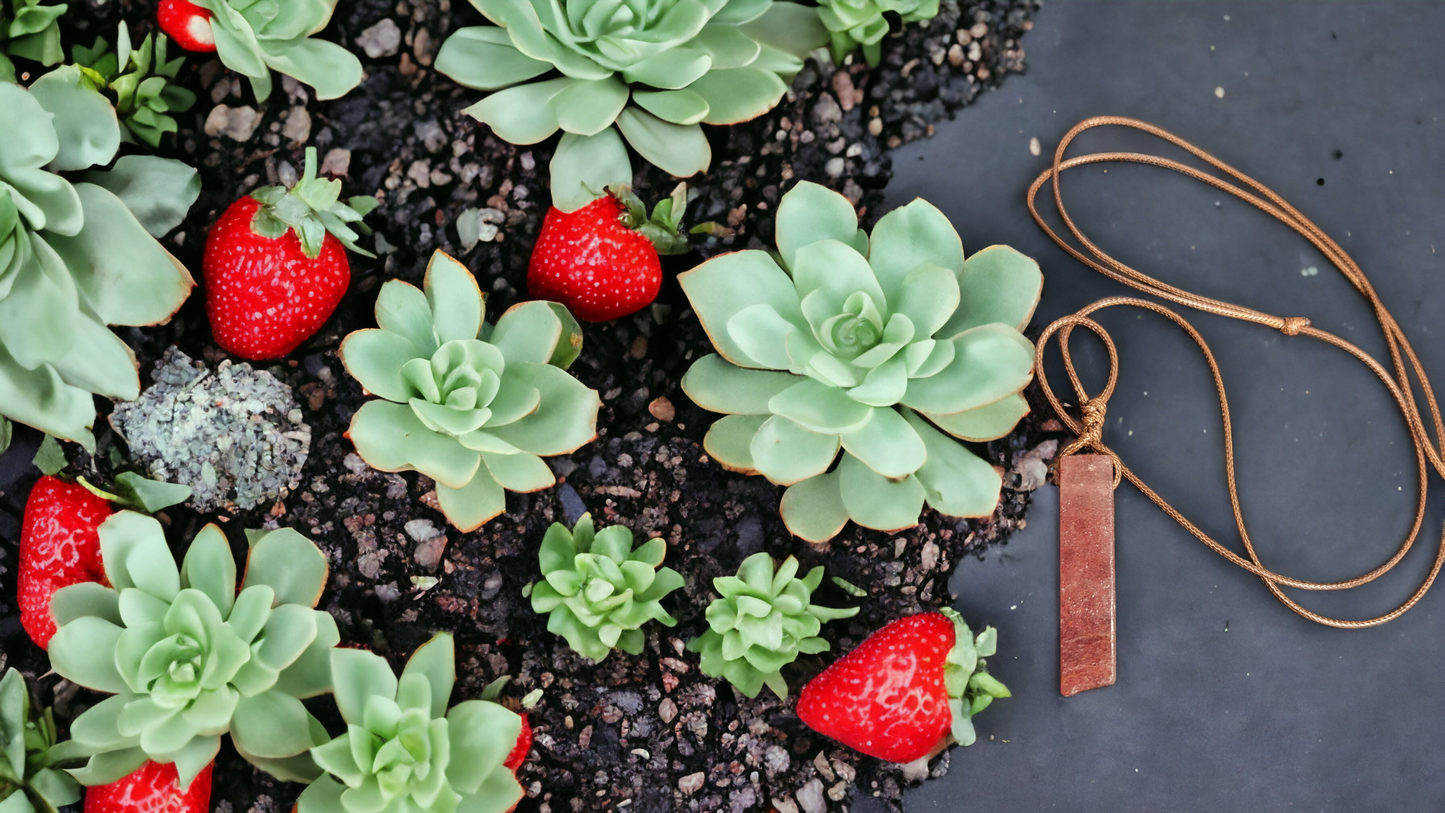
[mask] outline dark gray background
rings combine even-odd
[[[1432,594],[1402,619],[1370,631],[1337,631],[1306,622],[1275,601],[1260,582],[1212,553],[1125,483],[1117,497],[1119,677],[1117,685],[1063,700],[1057,692],[1057,490],[1038,490],[1025,532],[959,570],[953,585],[968,619],[1000,628],[1000,654],[993,669],[1016,693],[979,717],[980,744],[955,751],[949,775],[911,792],[909,811],[1445,810],[1445,590]],[[1035,328],[1101,297],[1133,293],[1070,259],[1036,229],[1022,195],[1068,127],[1089,115],[1120,114],[1146,119],[1195,142],[1275,189],[1338,240],[1359,262],[1443,386],[1445,353],[1439,320],[1445,296],[1445,4],[1362,2],[1235,3],[1052,2],[1024,40],[1029,67],[922,142],[896,152],[890,204],[924,196],[951,216],[970,251],[1005,242],[1039,259],[1047,280]],[[1265,563],[1297,577],[1332,580],[1353,577],[1386,560],[1408,528],[1415,508],[1415,464],[1402,421],[1386,391],[1362,365],[1323,343],[1188,311],[1219,356],[1231,397],[1245,515]],[[1383,359],[1384,344],[1369,311],[1340,275],[1300,237],[1247,205],[1161,169],[1115,166],[1074,170],[1063,187],[1082,228],[1123,261],[1192,291],[1286,315],[1303,315]],[[1102,317],[1123,353],[1120,390],[1111,402],[1106,439],[1143,478],[1208,532],[1237,546],[1224,485],[1221,423],[1204,362],[1183,333],[1156,316],[1116,310]],[[1358,618],[1383,613],[1411,594],[1429,567],[1445,521],[1439,477],[1431,477],[1432,504],[1415,550],[1383,581],[1349,593],[1304,597],[1315,610]],[[1087,134],[1074,150],[1165,147],[1118,130]],[[1101,373],[1098,354],[1080,365]]]

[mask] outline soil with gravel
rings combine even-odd
[[[161,151],[201,168],[202,198],[166,246],[195,270],[208,226],[228,204],[257,186],[296,178],[304,145],[318,146],[327,171],[347,180],[347,194],[377,194],[378,261],[353,256],[353,284],[335,318],[286,362],[259,365],[292,387],[314,439],[298,490],[250,511],[202,515],[181,507],[164,513],[177,552],[206,522],[219,521],[242,552],[241,528],[290,526],[310,535],[332,561],[332,576],[321,605],[336,616],[345,642],[370,646],[398,664],[436,630],[452,630],[459,646],[457,700],[476,696],[492,679],[512,675],[502,700],[515,706],[534,688],[544,693],[530,714],[536,742],[518,776],[528,792],[520,811],[898,811],[907,781],[901,770],[814,735],[771,693],[752,701],[699,672],[684,643],[702,630],[713,577],[731,574],[750,553],[791,554],[867,591],[860,598],[825,580],[819,603],[862,608],[858,616],[823,627],[835,653],[846,652],[883,623],[949,602],[947,579],[959,561],[1023,526],[1029,493],[1058,424],[1030,418],[1009,438],[977,447],[1008,474],[1000,508],[989,520],[952,520],[926,510],[919,527],[893,535],[848,527],[826,547],[792,539],[778,516],[779,487],[726,472],[706,458],[700,442],[712,418],[683,396],[677,381],[709,345],[674,276],[716,252],[771,245],[774,209],[783,191],[802,178],[830,185],[851,199],[871,226],[892,170],[887,150],[932,133],[932,126],[1024,66],[1022,38],[1039,3],[1029,0],[946,1],[932,24],[908,26],[885,41],[883,66],[808,64],[779,108],[752,123],[709,130],[716,159],[709,175],[694,180],[687,221],[717,224],[689,255],[664,259],[668,279],[656,305],[631,318],[588,327],[575,375],[604,396],[598,438],[571,456],[549,459],[560,484],[544,493],[508,496],[508,512],[470,535],[447,527],[425,476],[373,472],[342,435],[364,397],[336,357],[343,335],[371,325],[378,284],[395,276],[418,284],[429,254],[440,248],[465,261],[480,279],[493,315],[524,298],[528,253],[548,204],[546,170],[553,142],[515,148],[459,112],[481,95],[459,87],[429,67],[449,31],[484,21],[462,0],[356,0],[344,2],[326,36],[354,45],[368,71],[364,84],[341,101],[320,102],[288,79],[264,105],[216,61],[192,58],[182,77],[201,99]],[[539,578],[535,546],[551,521],[571,523],[589,509],[601,524],[625,523],[641,538],[663,536],[669,543],[668,562],[688,584],[668,600],[676,628],[651,627],[643,655],[615,653],[599,665],[575,655],[531,610],[522,588]],[[20,428],[0,468],[0,659],[35,679],[49,670],[44,656],[23,633],[13,601],[20,515],[36,472],[28,464],[40,438]],[[219,813],[284,813],[301,789],[252,770],[226,745],[218,761],[212,808]],[[214,367],[226,358],[210,340],[199,294],[167,326],[122,331],[137,352],[145,379],[171,344]],[[64,24],[67,45],[113,34],[120,16],[139,34],[150,29],[152,0],[74,0]],[[51,676],[38,680],[39,693],[65,723],[98,698]],[[126,465],[123,444],[107,429],[96,458],[76,453],[70,471],[96,478]],[[668,195],[677,180],[643,166],[634,187],[646,201]],[[795,690],[825,665],[825,656],[805,656],[784,671]],[[454,224],[465,210],[480,210],[476,244],[464,245]],[[335,730],[335,709],[323,698],[314,711]],[[933,776],[947,770],[947,752],[932,764]]]

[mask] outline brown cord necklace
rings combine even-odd
[[[1037,224],[1066,252],[1098,272],[1147,294],[1205,312],[1269,326],[1289,336],[1308,336],[1342,349],[1368,366],[1391,393],[1408,425],[1417,460],[1419,497],[1412,527],[1395,553],[1381,566],[1347,581],[1313,582],[1285,576],[1265,567],[1255,550],[1244,521],[1237,489],[1230,413],[1220,369],[1204,338],[1179,313],[1152,301],[1127,297],[1104,298],[1047,326],[1037,343],[1035,367],[1040,387],[1057,415],[1078,438],[1060,451],[1057,472],[1061,493],[1061,692],[1066,695],[1115,682],[1112,488],[1125,478],[1194,536],[1233,564],[1259,577],[1276,598],[1296,613],[1319,624],[1348,630],[1380,625],[1399,617],[1423,598],[1445,563],[1445,535],[1429,573],[1414,594],[1392,611],[1371,619],[1351,620],[1328,617],[1306,609],[1283,592],[1285,587],[1314,591],[1346,590],[1371,582],[1392,569],[1409,552],[1424,522],[1427,494],[1427,463],[1445,477],[1445,421],[1421,362],[1404,333],[1354,260],[1316,225],[1271,190],[1194,145],[1146,122],[1123,117],[1103,116],[1086,119],[1069,130],[1056,149],[1052,168],[1039,176],[1028,189],[1027,204]],[[1344,338],[1312,326],[1306,317],[1282,317],[1195,294],[1157,280],[1111,257],[1082,233],[1064,207],[1058,181],[1065,169],[1107,162],[1143,163],[1176,171],[1251,203],[1303,235],[1331,261],[1369,303],[1383,332],[1390,355],[1390,369]],[[1222,412],[1227,483],[1235,522],[1248,558],[1236,554],[1198,528],[1132,472],[1102,440],[1107,403],[1118,377],[1118,351],[1108,333],[1090,315],[1112,306],[1135,306],[1163,315],[1183,329],[1202,351],[1214,380]],[[1082,131],[1111,124],[1144,131],[1185,150],[1240,184],[1170,159],[1134,152],[1102,152],[1064,159],[1066,148]],[[1068,351],[1074,327],[1089,330],[1103,341],[1111,364],[1105,390],[1091,397],[1085,390]],[[1056,333],[1064,366],[1079,403],[1079,416],[1070,415],[1050,387],[1043,366],[1045,348]],[[1059,217],[1082,248],[1070,244],[1044,221],[1036,206],[1037,193],[1050,180]],[[1413,387],[1420,389],[1434,426],[1433,440]]]

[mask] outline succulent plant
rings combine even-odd
[[[330,738],[300,700],[331,691],[330,653],[340,639],[331,615],[314,609],[328,577],[327,560],[314,543],[289,528],[250,535],[251,547],[239,593],[236,588],[237,567],[226,537],[216,525],[207,525],[193,540],[178,571],[157,520],[129,511],[111,515],[98,529],[107,585],[85,582],[60,589],[50,604],[60,628],[48,646],[53,669],[71,682],[113,696],[90,708],[71,724],[71,740],[63,746],[66,757],[90,757],[85,767],[70,771],[84,785],[103,785],[124,777],[147,761],[175,764],[182,789],[214,759],[226,732],[243,758],[284,781],[312,781],[318,773],[307,751]]]
[[[56,742],[57,729],[49,708],[39,715],[31,714],[30,697],[23,676],[12,667],[0,681],[0,813],[56,813],[61,807],[77,802],[80,798],[79,786],[69,775],[53,766],[52,749]]]
[[[167,62],[168,40],[164,34],[147,35],[138,48],[134,49],[127,24],[120,22],[115,50],[111,50],[109,42],[99,36],[91,48],[77,46],[74,50],[74,61],[86,69],[85,75],[97,89],[108,89],[116,94],[115,110],[126,129],[121,133],[124,141],[138,140],[154,148],[158,146],[164,134],[177,132],[179,126],[171,113],[183,113],[191,109],[196,100],[194,93],[173,83],[185,61],[183,56]]]
[[[16,72],[11,57],[32,60],[46,66],[58,65],[64,58],[57,19],[68,10],[68,4],[49,5],[43,0],[0,0],[0,82],[16,82]]]
[[[92,449],[95,412],[92,393],[129,401],[139,395],[140,383],[134,354],[106,325],[150,325],[168,321],[195,285],[183,266],[156,240],[178,225],[199,194],[200,182],[195,170],[178,161],[130,154],[116,159],[122,130],[111,103],[84,82],[79,66],[65,66],[42,76],[28,89],[0,82],[0,87],[0,187],[0,414]]]
[[[796,577],[800,564],[791,556],[775,569],[774,559],[762,551],[745,558],[736,577],[718,577],[712,583],[721,597],[712,601],[705,613],[709,628],[688,644],[688,650],[701,653],[701,672],[713,677],[726,679],[747,697],[755,697],[765,684],[781,699],[788,697],[788,684],[781,674],[781,668],[795,661],[800,653],[813,654],[829,650],[829,642],[817,636],[823,621],[853,617],[859,608],[835,609],[811,604],[811,596],[823,579],[824,569],[816,566],[802,580]]]
[[[398,680],[385,658],[362,650],[338,649],[331,653],[331,671],[336,677],[335,698],[348,732],[310,752],[325,773],[300,795],[297,813],[506,813],[521,799],[524,791],[505,762],[522,729],[522,717],[500,705],[484,700],[465,701],[447,710],[455,679],[454,644],[450,634],[439,633],[412,655]]]
[[[363,72],[359,59],[342,45],[312,37],[328,26],[338,0],[191,0],[194,4],[210,11],[217,55],[223,64],[248,78],[258,101],[266,101],[274,84],[270,73],[273,69],[315,89],[317,98],[323,100],[340,98],[361,83]]]
[[[879,65],[881,53],[881,41],[891,28],[884,12],[897,13],[905,23],[929,20],[938,15],[940,0],[818,0],[818,15],[831,36],[831,46],[834,59],[840,62],[861,45],[865,57],[871,65]]]
[[[363,461],[382,471],[416,470],[436,481],[437,500],[450,522],[464,531],[474,530],[505,510],[505,491],[530,492],[552,487],[556,478],[541,457],[569,453],[595,438],[600,396],[565,371],[581,351],[581,327],[560,304],[537,301],[518,304],[502,314],[494,326],[484,321],[485,301],[474,277],[465,266],[438,250],[429,263],[422,290],[396,279],[383,284],[375,307],[379,328],[353,332],[343,342],[339,352],[347,370],[370,393],[380,397],[364,404],[353,417],[348,434]]]
[[[959,237],[943,213],[920,199],[882,217],[870,237],[859,229],[853,207],[841,194],[804,182],[784,195],[776,213],[777,257],[755,249],[721,255],[680,276],[682,287],[718,352],[695,361],[681,382],[686,393],[702,408],[727,414],[709,429],[704,448],[725,467],[787,486],[780,511],[791,532],[812,542],[835,536],[849,519],[865,527],[892,531],[915,525],[925,502],[944,515],[963,517],[989,516],[996,507],[1002,480],[990,464],[954,439],[981,441],[1005,436],[1029,408],[1020,393],[1031,379],[1033,347],[1021,333],[1040,296],[1042,276],[1035,262],[1006,246],[987,247],[966,261]]]
[[[653,619],[671,628],[678,621],[661,607],[660,600],[685,584],[682,576],[670,568],[659,568],[667,552],[664,539],[655,537],[633,550],[633,534],[626,526],[616,525],[595,532],[591,514],[584,514],[571,532],[561,523],[552,523],[545,535],[539,551],[541,570],[545,580],[532,586],[531,601],[534,612],[549,614],[548,630],[565,638],[573,650],[595,661],[603,661],[614,647],[635,655],[641,653],[646,639],[640,627]]]
[[[470,0],[495,26],[464,27],[448,38],[437,57],[436,68],[468,88],[495,92],[464,111],[490,126],[499,137],[515,144],[536,144],[561,129],[564,134],[550,164],[553,204],[563,211],[575,211],[601,195],[607,185],[632,183],[632,170],[622,137],[647,161],[676,176],[686,177],[709,168],[712,153],[699,124],[727,125],[753,119],[773,108],[787,91],[787,82],[802,68],[802,56],[829,40],[814,8],[773,0]]]

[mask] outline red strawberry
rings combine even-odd
[[[217,344],[230,353],[249,359],[271,359],[288,354],[316,332],[335,310],[348,286],[351,271],[345,249],[375,257],[354,244],[358,236],[349,223],[366,230],[359,220],[376,207],[375,199],[355,197],[344,203],[339,200],[341,182],[316,177],[316,149],[307,147],[305,174],[290,190],[277,186],[263,188],[231,205],[210,230],[203,258],[207,312]]]
[[[69,483],[52,476],[42,476],[32,490],[25,507],[21,532],[18,595],[22,625],[38,646],[46,648],[57,627],[50,609],[51,597],[62,587],[84,582],[106,582],[102,564],[97,528],[113,511],[111,504],[80,485]]]
[[[580,320],[595,322],[607,321],[634,313],[653,302],[661,289],[662,275],[659,253],[679,253],[687,248],[686,239],[676,233],[686,202],[685,187],[679,186],[672,196],[657,205],[650,219],[640,201],[626,189],[613,190],[572,213],[564,213],[553,206],[546,216],[531,257],[527,281],[532,297],[564,303]]]
[[[178,786],[178,774],[174,764],[161,764],[146,762],[141,768],[117,782],[87,789],[84,804],[84,813],[209,813],[212,785],[212,765],[207,765],[183,792]]]
[[[992,655],[996,633],[987,631],[975,641],[966,624],[951,609],[902,618],[881,628],[850,653],[839,659],[803,688],[797,704],[798,718],[816,731],[873,757],[902,764],[928,756],[944,743],[951,730],[966,745],[972,742],[971,716],[997,697],[1009,696],[1003,685],[982,671],[981,655]],[[955,707],[963,713],[963,720],[955,720]]]
[[[187,51],[208,53],[217,51],[213,29],[210,22],[212,15],[211,11],[186,0],[161,0],[157,10],[157,20],[162,31]]]
[[[532,731],[528,716],[525,712],[519,712],[522,723],[521,729],[516,743],[504,762],[504,766],[516,772],[525,761],[533,741]]]

